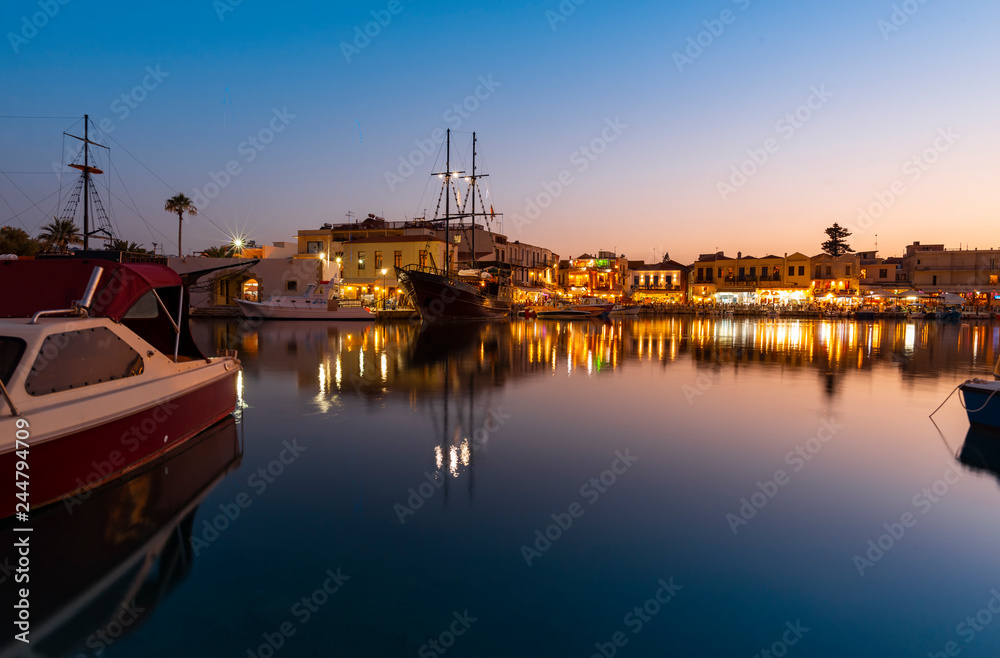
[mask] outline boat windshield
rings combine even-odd
[[[0,380],[4,385],[8,384],[11,377],[24,352],[26,345],[25,341],[19,338],[0,336]]]

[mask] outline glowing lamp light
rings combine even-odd
[[[385,275],[387,274],[387,269],[385,268],[384,267],[381,271],[382,274]]]
[[[320,252],[319,257],[320,255],[320,259],[325,259],[325,252]]]

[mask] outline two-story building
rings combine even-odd
[[[836,301],[842,303],[858,300],[860,293],[860,266],[861,258],[858,253],[850,253],[834,256],[824,253],[811,257],[811,265],[813,274],[812,281],[812,297],[818,301]]]
[[[906,252],[902,259],[901,269],[908,278],[913,288],[928,293],[939,293],[948,292],[962,295],[971,301],[982,304],[1000,299],[1000,249],[946,249],[943,244],[923,244],[915,242],[906,247]]]
[[[633,301],[644,304],[686,304],[688,289],[688,267],[673,260],[667,259],[660,263],[647,264],[643,261],[628,261],[627,292]]]

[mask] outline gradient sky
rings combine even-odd
[[[262,243],[293,239],[297,230],[372,212],[396,220],[434,213],[438,190],[429,180],[433,156],[394,186],[385,179],[437,129],[453,127],[457,165],[468,169],[469,133],[475,129],[495,211],[505,213],[505,232],[514,239],[551,248],[564,257],[611,248],[634,259],[672,258],[686,262],[716,249],[747,254],[816,252],[833,221],[854,227],[853,247],[873,249],[877,233],[881,255],[899,255],[910,241],[995,248],[1000,130],[997,125],[1000,4],[989,0],[929,0],[846,2],[731,0],[695,3],[566,1],[431,3],[416,0],[281,4],[231,0],[178,1],[169,5],[71,0],[6,0],[0,7],[0,116],[90,117],[110,128],[111,163],[99,184],[111,184],[111,208],[122,237],[150,246],[154,240],[176,253],[177,222],[161,208],[174,191],[194,196],[233,160],[241,171],[185,225],[185,252],[225,242],[236,231]],[[0,223],[37,232],[56,212],[60,178],[50,171],[63,158],[63,131],[76,132],[83,124],[74,118],[0,120]],[[294,115],[262,150],[244,141],[268,127],[276,110]],[[768,159],[725,196],[719,188],[750,155]],[[555,188],[560,175],[573,179],[528,223],[530,200]],[[364,47],[344,55],[360,29],[375,33],[372,11],[390,19]],[[780,121],[807,103],[816,90],[823,91],[798,127]],[[702,33],[703,51],[679,67],[676,56]],[[873,205],[878,217],[859,225],[859,209]],[[596,140],[600,155],[582,159],[578,150]],[[449,111],[465,101],[474,109],[463,118]],[[65,198],[72,174],[65,173],[62,194]],[[487,91],[480,78],[500,83]],[[919,168],[907,162],[927,156]],[[132,94],[132,109],[120,99]]]

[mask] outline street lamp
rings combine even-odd
[[[386,279],[387,269],[382,267],[381,272],[383,276],[383,287],[382,285],[383,293],[383,311],[385,308],[385,302],[388,298],[387,290],[386,285]]]

